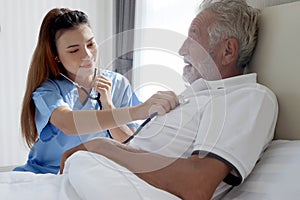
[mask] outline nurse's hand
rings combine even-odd
[[[132,118],[139,119],[144,119],[148,117],[152,114],[156,112],[158,115],[162,115],[169,112],[170,110],[174,109],[179,105],[179,101],[177,96],[174,92],[170,91],[160,91],[153,95],[146,101],[142,104],[139,105],[135,107],[134,112],[131,114],[135,117]]]
[[[95,91],[100,94],[100,100],[102,105],[104,109],[110,109],[114,108],[114,105],[112,101],[111,92],[112,82],[106,77],[101,74],[100,74],[95,77],[94,86]]]

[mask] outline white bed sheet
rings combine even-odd
[[[28,200],[36,199],[51,200],[69,200],[86,199],[90,200],[97,199],[142,199],[146,200],[151,199],[177,200],[180,199],[171,194],[153,187],[137,177],[126,169],[109,160],[102,156],[87,152],[77,152],[67,160],[64,175],[43,174],[35,174],[27,172],[0,172],[0,199],[13,200],[17,199]],[[225,195],[224,200],[251,200],[255,199],[264,200],[276,200],[289,199],[287,200],[299,199],[300,193],[299,181],[300,179],[300,141],[295,141],[280,140],[273,141],[250,175],[241,186],[233,188],[229,193]]]
[[[0,199],[11,200],[16,200],[20,199],[25,200],[41,199],[46,200],[57,200],[61,199],[68,200],[75,200],[79,199],[77,194],[73,189],[68,180],[68,175],[40,174],[36,174],[29,172],[14,172],[0,172]]]
[[[300,188],[299,184],[300,176],[300,140],[287,141],[289,140],[274,140],[263,155],[261,159],[255,167],[253,171],[243,184],[238,187],[234,188],[223,198],[226,200],[255,200],[253,199],[262,200],[280,200],[284,199],[289,200],[298,200],[300,196]]]
[[[53,200],[70,200],[85,199],[89,200],[114,199],[136,199],[151,200],[155,199],[174,200],[178,200],[179,198],[171,194],[152,186],[140,179],[138,177],[119,165],[102,156],[88,152],[81,151],[75,153],[68,159],[65,167],[64,174],[60,175],[48,174],[36,174],[28,172],[0,172],[0,199],[10,200],[23,199],[30,200],[34,199]]]

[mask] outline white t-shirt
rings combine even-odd
[[[189,157],[193,154],[209,155],[217,158],[223,161],[232,167],[232,173],[224,181],[233,185],[238,185],[248,176],[262,153],[273,137],[275,125],[277,120],[278,106],[276,98],[272,91],[262,85],[256,83],[256,74],[249,74],[216,81],[207,81],[200,79],[195,82],[181,94],[189,101],[187,104],[181,105],[163,116],[158,116],[150,122],[151,126],[146,125],[142,131],[131,141],[129,145],[134,148],[141,149],[170,157],[178,157],[185,158]]]

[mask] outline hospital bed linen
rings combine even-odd
[[[47,200],[56,200],[60,199],[71,200],[75,200],[79,199],[72,187],[68,181],[68,177],[65,175],[59,176],[52,174],[35,174],[31,172],[15,172],[12,171],[8,172],[0,172],[0,199],[11,200],[19,200],[17,199],[26,200],[40,199]]]
[[[112,161],[100,155],[88,152],[80,151],[74,154],[67,160],[64,172],[62,175],[49,174],[36,174],[29,172],[0,172],[0,199],[11,200],[21,199],[24,200],[40,199],[47,200],[71,200],[84,199],[88,200],[111,199],[136,199],[151,200],[155,199],[174,200],[178,200],[179,198],[171,194],[152,186],[140,179],[135,175]]]
[[[300,164],[300,141],[298,140],[293,141],[289,140],[274,140],[264,154],[260,161],[257,164],[253,171],[243,184],[235,188],[230,192],[222,199],[227,200],[252,200],[256,199],[263,200],[283,200],[281,199],[294,200],[299,199],[300,195],[300,189],[299,184],[300,176],[300,172],[299,168]]]
[[[28,200],[36,199],[51,200],[69,200],[86,199],[90,200],[99,199],[134,199],[153,200],[155,199],[174,200],[180,199],[166,192],[151,186],[124,168],[100,155],[88,152],[80,151],[72,155],[67,161],[65,168],[64,174],[60,175],[48,174],[36,174],[29,172],[0,172],[0,199],[13,200],[17,199]],[[299,186],[300,174],[299,165],[300,167],[300,141],[280,140],[274,140],[270,145],[250,175],[242,185],[234,188],[221,199],[228,200],[251,200],[256,199],[263,200],[267,199],[278,200],[287,199],[291,200],[299,198],[300,194]]]

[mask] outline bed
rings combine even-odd
[[[263,10],[260,23],[259,41],[253,58],[248,68],[249,72],[258,72],[258,81],[272,89],[278,98],[279,106],[279,115],[274,139],[266,150],[250,175],[241,186],[235,187],[222,198],[226,200],[237,199],[249,200],[260,199],[298,199],[300,195],[298,183],[300,179],[300,125],[298,117],[300,112],[300,89],[296,87],[300,85],[300,66],[298,55],[300,51],[300,28],[299,24],[300,14],[300,2],[296,2],[270,7]],[[81,199],[179,199],[168,193],[148,185],[144,188],[138,188],[140,180],[135,178],[133,174],[124,172],[121,177],[116,168],[122,171],[127,172],[126,168],[121,168],[110,161],[99,155],[92,155],[85,152],[78,152],[68,159],[63,175],[46,174],[42,175],[12,171],[0,173],[0,199],[70,199],[74,200]],[[119,188],[119,193],[112,193],[108,188]],[[102,163],[100,167],[99,163],[100,159]]]

